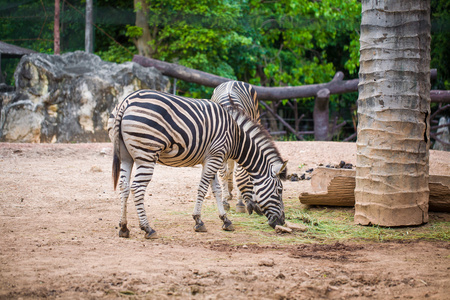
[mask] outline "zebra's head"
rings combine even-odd
[[[273,229],[277,225],[284,225],[285,221],[284,206],[282,198],[283,185],[282,184],[281,178],[286,171],[287,161],[272,164],[269,176],[262,176],[254,179],[254,193],[256,202],[260,207],[264,214],[268,219],[269,224]]]

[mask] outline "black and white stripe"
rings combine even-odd
[[[225,161],[232,159],[238,162],[250,175],[254,184],[255,199],[267,217],[271,226],[284,223],[284,208],[282,200],[282,184],[277,175],[286,167],[270,137],[264,129],[237,109],[227,109],[216,103],[209,101],[186,98],[149,90],[140,90],[129,95],[118,105],[112,115],[114,121],[110,123],[110,136],[114,146],[113,172],[114,186],[119,182],[122,204],[122,215],[119,235],[127,237],[129,233],[127,227],[126,204],[130,191],[134,194],[135,202],[141,229],[145,230],[147,239],[154,237],[155,232],[149,225],[144,206],[144,193],[153,175],[155,163],[178,167],[185,167],[202,164],[203,168],[193,215],[196,223],[195,230],[200,232],[206,230],[200,218],[203,199],[211,183],[216,199],[220,218],[224,221],[224,230],[233,230],[233,226],[227,218],[222,202],[221,191],[216,174]],[[135,175],[130,186],[131,169],[136,164]]]
[[[224,206],[226,209],[230,207],[228,201],[232,199],[233,181],[233,174],[234,172],[238,193],[236,208],[236,212],[245,212],[245,207],[250,215],[254,210],[259,214],[263,214],[259,207],[253,200],[253,183],[248,173],[239,165],[235,166],[235,161],[229,160],[219,172],[222,185],[222,194]],[[211,98],[211,101],[218,103],[224,107],[233,107],[241,110],[251,118],[254,122],[259,122],[260,118],[258,104],[257,94],[250,84],[239,81],[230,81],[219,85],[215,89]]]

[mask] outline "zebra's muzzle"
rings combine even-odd
[[[285,219],[284,212],[281,217],[275,216],[270,217],[268,222],[271,227],[273,228],[277,225],[283,226],[285,223]]]

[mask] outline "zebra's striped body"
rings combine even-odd
[[[141,229],[145,230],[147,239],[153,237],[155,232],[149,225],[144,208],[144,194],[153,174],[154,167],[156,163],[177,167],[193,166],[199,164],[203,165],[202,174],[193,214],[196,231],[204,231],[205,227],[200,218],[202,202],[211,182],[216,199],[220,217],[224,222],[224,229],[232,230],[232,224],[227,218],[221,199],[221,191],[216,175],[225,160],[233,159],[243,166],[252,177],[255,187],[256,200],[269,220],[269,224],[273,227],[278,224],[284,224],[284,208],[282,200],[282,184],[277,175],[286,166],[267,133],[238,110],[227,110],[216,103],[204,100],[196,100],[148,90],[142,90],[130,94],[116,108],[110,135],[114,148],[113,170],[114,186],[119,182],[122,204],[122,212],[120,236],[128,236],[126,212],[126,204],[130,191],[134,194],[135,202]],[[133,164],[136,164],[135,177],[130,187],[130,176]]]
[[[221,178],[222,188],[222,194],[224,207],[229,209],[228,201],[232,199],[233,181],[233,172],[235,175],[236,182],[238,189],[238,200],[236,207],[236,212],[244,212],[246,207],[249,214],[255,211],[259,214],[263,214],[260,209],[253,200],[253,184],[249,175],[243,168],[238,165],[235,172],[235,163],[232,159],[227,161],[219,173]],[[255,122],[259,122],[260,118],[258,104],[257,94],[250,84],[239,81],[228,81],[216,87],[211,98],[211,101],[218,103],[224,107],[234,107],[241,110]],[[243,200],[245,201],[246,205],[244,205]]]

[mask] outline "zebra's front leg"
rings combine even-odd
[[[236,170],[236,174],[235,175],[238,188],[239,192],[239,200],[236,206],[244,206],[244,213],[246,208],[248,213],[251,215],[254,211],[259,215],[263,215],[263,214],[260,208],[253,199],[253,182],[251,176],[247,173],[248,172],[239,165]],[[243,201],[245,201],[245,207],[244,205]]]
[[[131,190],[134,196],[136,208],[139,220],[139,223],[141,230],[145,231],[145,239],[152,239],[157,238],[156,231],[150,227],[146,213],[144,205],[144,199],[147,187],[152,177],[155,163],[148,163],[148,160],[145,164],[141,164],[137,163],[136,172],[133,183],[131,187]]]
[[[193,215],[193,217],[195,221],[194,230],[197,232],[207,232],[206,226],[204,224],[200,217],[202,217],[199,215]]]
[[[195,222],[194,229],[194,231],[199,232],[208,232],[204,223],[201,219],[201,210],[203,202],[206,192],[204,189],[203,176],[198,190],[198,192],[197,199],[194,207],[193,218]],[[206,185],[206,191],[208,187]]]
[[[223,160],[220,156],[209,158],[203,165],[201,180],[199,185],[197,198],[194,209],[193,216],[196,223],[193,229],[198,232],[205,232],[206,228],[201,218],[201,210],[204,198],[208,189],[210,184],[212,188],[217,204],[220,218],[225,222],[227,226],[222,228],[226,230],[234,230],[230,221],[226,218],[226,214],[225,210],[223,206],[221,188],[219,182],[217,178],[217,172],[219,168],[223,164]]]
[[[225,209],[222,200],[220,184],[218,179],[215,175],[213,179],[211,182],[212,189],[215,196],[220,218],[223,222],[223,224],[222,229],[226,231],[233,231],[235,230],[233,225],[231,221],[227,218]]]

